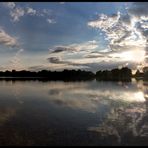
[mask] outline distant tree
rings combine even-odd
[[[121,80],[126,81],[130,81],[132,74],[131,69],[127,68],[128,67],[124,67],[121,69],[116,69],[118,68],[112,69],[110,72],[109,70],[99,71],[96,72],[96,79],[99,80],[104,80],[119,81]]]

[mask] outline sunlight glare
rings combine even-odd
[[[143,50],[136,50],[132,51],[129,51],[121,53],[120,57],[127,61],[141,62],[143,62],[145,58],[145,51]]]
[[[145,102],[145,100],[143,92],[139,91],[140,92],[136,92],[134,95],[134,100],[137,102]]]

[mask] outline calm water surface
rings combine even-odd
[[[23,81],[0,81],[0,145],[148,145],[148,100],[147,102],[148,94],[148,83],[142,81],[138,81],[133,80],[131,83],[111,82],[98,82],[94,81],[84,82],[59,82]]]

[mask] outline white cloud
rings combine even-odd
[[[125,17],[121,17],[120,13],[118,13],[118,15],[109,16],[103,15],[100,16],[100,18],[94,21],[89,22],[88,25],[94,28],[97,28],[103,31],[106,35],[109,42],[110,48],[113,50],[121,50],[120,46],[122,47],[124,46],[139,45],[139,42],[142,46],[145,41],[141,35],[137,33],[139,32],[134,28],[135,26],[130,25],[130,23],[125,22],[123,18]],[[111,48],[114,47],[118,47],[118,49],[116,48]]]
[[[20,17],[24,16],[25,12],[24,9],[20,8],[22,7],[18,7],[14,9],[10,12],[10,15],[12,18],[14,22],[19,21]]]
[[[145,55],[145,51],[147,47],[147,37],[148,33],[147,28],[148,18],[147,20],[148,15],[147,10],[148,3],[143,4],[139,3],[135,3],[129,7],[128,8],[127,14],[122,14],[119,12],[116,14],[109,16],[110,15],[101,14],[98,19],[88,22],[88,26],[98,29],[104,32],[107,40],[108,42],[108,47],[109,47],[111,51],[120,52],[119,54],[120,54],[121,61],[127,60],[127,59],[132,62],[135,60],[136,64],[139,60],[139,64],[141,64],[141,62],[144,62]],[[143,57],[138,58],[139,55]],[[131,59],[133,58],[131,57],[136,58],[136,59]]]
[[[52,48],[49,48],[49,52],[52,53],[67,52],[75,52],[79,51],[80,54],[80,51],[85,51],[83,52],[92,51],[94,48],[95,50],[98,46],[98,42],[95,40],[91,40],[93,41],[86,41],[86,42],[71,44],[63,46],[65,45],[62,45],[56,46]]]
[[[141,8],[146,9],[146,7],[141,5],[136,4],[136,7],[132,5],[128,8],[126,14],[122,14],[119,12],[116,14],[111,15],[101,14],[98,19],[88,22],[88,26],[98,29],[105,33],[106,38],[108,43],[109,43],[105,50],[101,53],[91,53],[101,49],[99,47],[98,41],[94,40],[81,43],[77,43],[66,45],[59,45],[49,49],[50,54],[48,58],[50,65],[44,65],[43,67],[54,69],[71,68],[80,67],[88,69],[95,70],[109,68],[114,68],[120,66],[127,65],[132,68],[138,67],[144,60],[147,46],[146,41],[147,43],[147,37],[148,33],[147,28],[148,28],[147,23],[147,14],[143,12],[136,12],[140,10],[138,7],[143,7]],[[47,9],[44,9],[40,12],[30,7],[29,7],[25,14],[38,16],[45,17],[47,22],[50,24],[55,23],[51,16],[51,11]],[[40,66],[36,68],[41,68]]]
[[[99,19],[92,21],[88,22],[88,25],[95,28],[99,28],[103,30],[104,31],[106,31],[106,29],[112,28],[118,21],[120,17],[120,13],[119,12],[116,16],[116,14],[109,17],[108,16],[104,14],[100,14],[99,17]]]
[[[119,67],[123,66],[128,63],[128,66],[134,70],[137,65],[137,63],[136,62],[140,60],[140,62],[142,61],[144,56],[145,52],[137,50],[126,51],[122,53],[119,51],[111,51],[107,50],[107,52],[99,52],[98,49],[98,45],[99,47],[98,41],[94,40],[93,41],[89,41],[77,44],[72,44],[65,46],[57,46],[52,49],[49,49],[50,53],[48,58],[47,58],[50,63],[50,66],[53,65],[56,67],[53,69],[59,69],[65,68],[65,65],[68,68],[75,68],[75,67],[87,70],[91,70],[96,72],[97,70],[102,69],[110,69]],[[136,58],[135,62],[132,61]],[[138,57],[140,54],[140,58]],[[61,67],[58,66],[60,65]],[[130,59],[130,63],[129,61]]]
[[[0,29],[0,44],[4,45],[8,47],[17,47],[19,45],[18,42],[16,38],[11,36],[8,34],[2,29]]]
[[[3,5],[7,7],[8,8],[13,9],[15,7],[15,3],[13,2],[3,2]]]
[[[52,24],[57,23],[52,19],[48,18],[47,21],[49,24]]]
[[[30,15],[36,15],[37,11],[34,9],[30,7],[27,7],[26,9],[26,13]]]
[[[43,9],[41,13],[44,15],[50,16],[49,15],[51,14],[51,10],[49,9]]]
[[[98,42],[94,40],[93,40],[91,41],[90,41],[78,44],[74,44],[70,45],[72,46],[79,50],[79,51],[82,50],[92,50],[98,47]]]
[[[61,45],[52,47],[54,48],[49,48],[49,53],[50,53],[47,59],[48,59],[48,62],[50,62],[50,66],[49,67],[57,70],[60,69],[66,69],[64,68],[71,69],[87,69],[90,67],[85,63],[92,63],[92,59],[90,58],[86,59],[84,56],[84,55],[88,55],[91,51],[92,53],[97,47],[98,49],[99,42],[95,40],[90,40],[92,41],[88,41],[80,43],[76,43],[67,45]],[[82,59],[82,61],[79,60]],[[60,68],[59,66],[60,64]]]
[[[26,15],[34,16],[39,17],[44,17],[46,21],[50,24],[56,23],[57,22],[53,19],[52,12],[50,9],[40,9],[42,10],[35,9],[30,6],[28,7],[24,7],[20,6],[17,4],[13,2],[4,2],[3,5],[7,8],[9,8],[9,12],[11,17],[13,21],[14,22],[18,22],[20,19],[21,18]]]

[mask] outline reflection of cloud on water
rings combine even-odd
[[[0,108],[0,125],[2,125],[10,119],[11,117],[15,116],[17,109],[17,108],[10,107],[6,107],[4,108]]]
[[[4,110],[0,110],[0,124],[1,124],[5,121],[11,116],[15,114],[15,110],[11,109],[12,108],[8,108]]]
[[[42,84],[44,89],[48,89],[51,90],[49,89],[58,90],[71,90],[84,88],[88,88],[89,84],[90,83],[85,82],[87,83],[83,82],[66,82],[58,81],[52,82],[51,80],[51,82],[43,84]]]
[[[105,106],[105,108],[108,108],[104,117],[103,123],[89,127],[88,131],[97,133],[99,137],[110,138],[110,136],[113,136],[118,144],[123,143],[127,143],[126,142],[131,143],[134,141],[140,142],[137,140],[145,136],[147,140],[148,132],[148,119],[146,102],[147,102],[148,90],[147,86],[143,85],[143,82],[139,81],[141,82],[125,84],[121,83],[97,83],[88,85],[84,85],[84,87],[77,87],[78,83],[76,84],[73,83],[72,85],[76,85],[72,89],[67,86],[65,87],[66,83],[64,83],[62,88],[62,83],[59,89],[54,88],[55,90],[50,89],[52,96],[53,97],[49,96],[49,100],[55,104],[60,106],[69,107],[75,109],[79,109],[90,112],[95,113],[99,110],[101,110],[100,107]]]
[[[6,121],[11,120],[11,116],[12,117],[19,113],[21,107],[25,104],[25,100],[27,103],[36,103],[37,99],[37,107],[47,102],[47,106],[49,102],[50,105],[83,111],[92,113],[96,113],[95,116],[97,115],[99,121],[98,125],[88,124],[92,126],[88,128],[89,133],[94,132],[98,134],[98,137],[103,137],[107,138],[110,136],[114,136],[119,144],[125,138],[129,139],[136,137],[148,137],[148,113],[146,104],[147,100],[146,96],[148,96],[148,86],[143,84],[143,82],[127,83],[117,82],[119,83],[105,82],[48,82],[44,83],[40,82],[27,82],[20,82],[14,83],[10,85],[1,83],[0,88],[1,87],[0,96],[4,96],[7,100],[0,98],[0,125],[4,124]],[[24,101],[24,104],[19,104],[17,97]],[[27,102],[29,100],[32,102]],[[90,123],[94,123],[93,121]]]
[[[104,105],[110,108],[112,100],[114,102],[127,103],[142,102],[146,101],[145,100],[143,92],[141,90],[143,85],[142,84],[144,83],[130,83],[124,82],[126,83],[120,82],[97,82],[93,81],[89,82],[58,82],[60,81],[52,82],[54,81],[44,83],[36,81],[29,81],[23,82],[19,81],[13,82],[9,81],[11,82],[0,82],[5,84],[2,84],[1,89],[2,90],[0,95],[7,94],[11,96],[11,95],[21,103],[23,103],[24,99],[22,98],[31,98],[29,97],[36,99],[45,99],[49,100],[49,103],[53,103],[60,106],[69,107],[75,109],[79,109],[90,112],[95,112],[101,108],[99,107]],[[9,94],[5,92],[8,90]]]
[[[48,99],[52,102],[58,105],[75,109],[81,109],[85,111],[94,112],[96,112],[99,108],[99,106],[103,105],[107,105],[110,109],[110,102],[119,102],[124,104],[125,103],[145,102],[145,100],[144,95],[142,91],[136,87],[136,84],[133,85],[129,83],[125,84],[117,83],[98,83],[90,82],[88,83],[84,82],[79,84],[78,82],[76,83],[56,82],[55,84],[51,83],[50,82],[46,88],[48,88],[48,94],[49,94]]]
[[[59,96],[61,97],[55,98],[50,99],[50,101],[57,105],[59,105],[65,107],[69,107],[73,109],[79,109],[90,112],[95,112],[97,108],[98,104],[95,104],[97,103],[88,98],[84,99],[76,97],[74,98],[75,97],[71,98],[64,98],[64,96]]]
[[[58,95],[59,96],[63,93],[59,90],[55,89],[51,89],[50,91],[49,89],[49,95],[51,95],[52,96],[53,95]]]
[[[21,82],[5,81],[0,81],[0,125],[4,125],[7,122],[13,117],[17,114],[18,109],[21,107],[20,102],[22,105],[23,101],[21,99],[23,91],[23,86]]]
[[[145,135],[147,135],[148,137],[148,126],[147,122],[148,118],[143,123],[143,125],[141,125],[141,121],[144,119],[146,114],[147,114],[146,110],[146,106],[143,104],[134,104],[132,105],[127,106],[129,107],[121,108],[112,108],[112,110],[107,116],[103,123],[97,126],[93,126],[88,128],[88,131],[98,133],[99,136],[106,138],[109,140],[109,136],[113,136],[116,137],[116,142],[117,140],[118,144],[124,143],[127,139],[127,142],[132,143],[132,140],[135,141],[133,144],[137,144],[134,138],[141,138]],[[146,122],[146,126],[145,124]],[[137,142],[138,144],[138,141]]]

